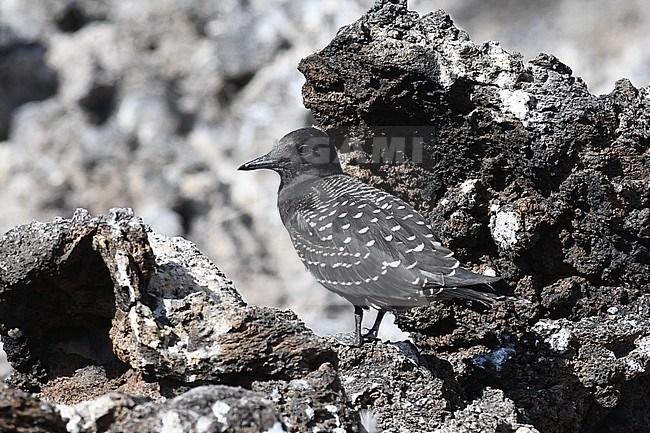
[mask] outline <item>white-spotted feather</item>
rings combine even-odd
[[[306,266],[323,285],[357,305],[364,305],[369,302],[387,308],[422,305],[430,302],[429,295],[423,295],[420,290],[426,286],[446,286],[451,279],[458,284],[459,278],[455,271],[460,265],[451,252],[442,246],[427,222],[408,204],[397,198],[345,175],[336,175],[320,179],[309,191],[305,191],[305,197],[289,217],[288,228],[296,249],[300,250]],[[314,207],[320,208],[325,203],[339,206],[334,213],[326,207],[324,215],[328,217],[319,223],[319,236],[307,239],[301,228],[308,224],[308,220],[314,217]],[[353,209],[342,205],[347,202],[348,206],[354,203]]]

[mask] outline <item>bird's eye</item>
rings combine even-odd
[[[299,155],[304,157],[310,155],[312,152],[312,147],[308,144],[301,144],[297,149]]]

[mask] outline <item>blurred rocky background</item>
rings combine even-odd
[[[0,231],[34,219],[45,221],[57,216],[70,217],[78,206],[100,215],[115,206],[129,206],[158,232],[190,238],[234,281],[247,303],[291,308],[319,334],[350,329],[353,321],[348,304],[319,287],[302,267],[291,246],[275,209],[276,176],[272,173],[237,173],[237,165],[266,151],[275,140],[294,128],[312,124],[312,117],[302,104],[301,87],[305,80],[296,68],[300,59],[325,46],[342,26],[354,21],[372,5],[372,0],[223,0],[214,2],[165,0],[0,0]],[[650,45],[646,42],[650,16],[650,4],[642,1],[610,1],[414,0],[409,6],[422,14],[442,7],[451,14],[457,26],[468,31],[474,41],[497,40],[508,51],[520,51],[527,60],[542,52],[553,53],[585,80],[593,94],[610,92],[618,78],[628,77],[637,88],[650,83]]]

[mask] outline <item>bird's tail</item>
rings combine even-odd
[[[502,278],[473,273],[463,268],[458,268],[453,276],[445,276],[441,279],[445,286],[433,285],[430,290],[433,297],[437,299],[447,299],[460,298],[479,302],[485,305],[490,306],[496,302],[508,299],[508,297],[494,292],[491,285]]]
[[[445,287],[437,294],[436,298],[441,299],[448,299],[459,298],[479,302],[487,306],[491,306],[496,302],[510,299],[510,297],[495,293],[490,285],[485,284],[468,287]]]

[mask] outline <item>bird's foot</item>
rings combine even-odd
[[[363,339],[367,339],[374,340],[378,339],[377,334],[378,336],[378,330],[373,328],[369,329],[365,328],[368,332],[364,334],[361,335],[362,340]]]

